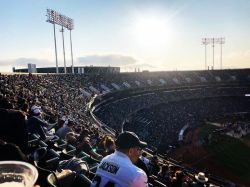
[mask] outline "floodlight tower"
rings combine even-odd
[[[67,71],[66,66],[65,51],[64,38],[64,29],[62,25],[62,29],[59,31],[62,32],[62,38],[63,50],[64,64],[64,72],[66,75]]]
[[[72,40],[71,31],[70,29],[70,42],[71,50],[71,54],[72,68],[72,74],[74,74],[74,69],[73,56],[72,44]]]
[[[220,66],[221,71],[223,67],[222,64],[222,45],[225,44],[225,38],[220,38],[219,43],[221,46],[221,52],[220,65]]]
[[[58,66],[57,50],[56,36],[55,27],[55,22],[56,24],[55,20],[56,16],[55,17],[56,12],[50,9],[47,9],[47,16],[46,14],[47,18],[47,22],[51,23],[53,24],[54,36],[55,51],[56,67],[56,73],[59,73]]]
[[[213,53],[213,64],[212,69],[214,69],[214,46],[215,42],[213,37],[212,39],[212,43]]]
[[[212,44],[213,52],[213,66],[212,66],[214,70],[214,50],[215,44],[220,44],[221,46],[221,52],[220,65],[220,69],[222,69],[222,44],[226,43],[225,42],[225,38],[202,38],[202,44],[204,44],[205,46],[205,66],[206,68],[207,61],[206,56],[207,58],[206,49],[206,45],[210,44]]]
[[[202,43],[205,47],[205,71],[207,68],[207,46],[209,43],[207,39],[208,38],[202,38]]]
[[[62,29],[59,31],[62,32],[63,47],[64,63],[64,72],[67,73],[66,66],[65,50],[64,41],[64,28],[68,28],[66,29],[70,30],[70,37],[71,51],[72,69],[72,73],[74,73],[73,58],[72,43],[71,30],[73,30],[74,26],[74,24],[73,19],[72,19],[57,12],[53,10],[49,9],[47,9],[47,22],[52,23],[54,26],[54,39],[55,37],[55,24],[62,26]],[[56,38],[55,40],[55,45],[56,61],[56,65],[57,69],[56,70],[58,74],[58,68],[57,55],[56,42]]]
[[[74,68],[73,57],[72,42],[71,30],[75,29],[74,28],[74,23],[73,19],[70,19],[69,17],[68,22],[68,28],[70,32],[70,39],[71,53],[72,68],[72,74],[74,74]]]

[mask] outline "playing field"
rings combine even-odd
[[[210,143],[208,141],[204,141],[209,134],[218,127],[206,124],[205,124],[200,127],[195,129],[190,130],[186,136],[186,144],[175,151],[171,156],[178,160],[182,160],[184,164],[191,167],[201,171],[205,171],[214,175],[218,177],[226,179],[231,181],[241,186],[250,186],[250,135],[246,136],[241,139],[237,139],[224,135],[217,134],[212,136]]]
[[[245,181],[250,182],[250,147],[248,143],[247,142],[249,141],[250,137],[249,135],[245,137],[242,139],[237,139],[226,135],[222,135],[218,134],[212,136],[210,144],[208,144],[205,148],[208,152],[208,154],[211,154],[211,158],[209,159],[213,158],[215,162],[223,166],[238,177],[243,181]],[[210,125],[205,124],[201,129],[201,132],[200,137],[202,138],[208,135],[215,127]]]

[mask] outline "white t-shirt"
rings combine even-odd
[[[115,187],[148,187],[148,181],[146,173],[142,170],[134,165],[126,154],[123,153],[118,151],[114,151],[116,152],[103,158],[97,169],[96,174],[96,176],[92,182],[91,187],[103,187],[107,184],[109,183],[113,183]]]
[[[141,156],[140,155],[140,159],[148,166],[149,162],[149,159],[145,157]]]

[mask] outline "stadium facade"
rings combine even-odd
[[[80,66],[76,66],[78,67],[74,67],[74,72],[78,74],[115,74],[120,73],[120,67],[114,67],[106,66],[108,67],[94,66],[84,66],[86,67]],[[24,73],[56,73],[56,67],[44,67],[42,68],[35,68],[35,70],[31,71],[29,71],[29,68],[19,69],[17,69],[13,68],[13,72]],[[72,67],[66,67],[67,73],[72,73]],[[64,67],[58,67],[59,71],[59,73],[64,73]]]

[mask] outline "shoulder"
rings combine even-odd
[[[135,179],[137,178],[140,179],[146,177],[147,179],[147,176],[145,172],[144,171],[133,164],[131,163],[132,164],[127,167],[129,171],[130,176]]]
[[[134,173],[135,177],[134,175],[134,179],[132,183],[131,187],[147,187],[148,185],[148,179],[146,173],[141,169],[136,167],[136,173]]]
[[[137,176],[146,176],[146,173],[141,169],[136,166],[133,167],[136,169],[134,169]]]

